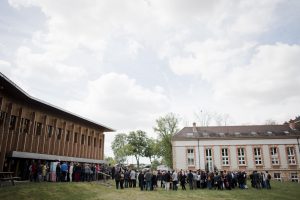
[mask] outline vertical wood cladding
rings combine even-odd
[[[0,93],[0,108],[1,112],[0,121],[0,171],[2,171],[6,157],[13,151],[20,151],[33,153],[57,155],[60,156],[76,157],[100,160],[104,159],[103,153],[104,145],[103,147],[104,136],[102,131],[79,120],[74,121],[62,115],[53,114],[53,113],[49,107],[49,110],[28,104],[8,97]]]

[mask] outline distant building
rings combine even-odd
[[[13,171],[17,173],[25,167],[31,159],[46,161],[55,161],[53,160],[93,163],[104,163],[104,143],[105,137],[104,132],[110,132],[114,130],[103,125],[81,117],[59,108],[37,99],[29,95],[1,73],[0,74],[0,165],[0,171]]]
[[[242,126],[222,126],[200,127],[194,123],[192,127],[186,127],[179,131],[172,139],[173,157],[173,167],[178,170],[183,169],[189,169],[194,170],[199,169],[207,171],[220,171],[224,170],[231,171],[246,171],[250,173],[255,170],[260,171],[267,171],[271,172],[273,179],[284,180],[298,181],[299,177],[300,167],[299,142],[300,130],[295,127],[299,127],[299,121],[293,120],[283,125],[264,125]]]

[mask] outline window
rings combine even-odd
[[[257,147],[258,148],[254,148],[254,156],[255,164],[258,165],[262,165],[262,157],[261,148]]]
[[[23,120],[23,133],[27,134],[29,132],[30,120],[25,118],[25,120]]]
[[[61,128],[57,128],[58,133],[57,134],[57,139],[60,140],[62,135],[62,129]]]
[[[48,137],[50,138],[52,135],[53,127],[50,125],[48,125],[47,129],[48,127]]]
[[[278,181],[281,181],[281,173],[274,173],[274,179]]]
[[[102,145],[102,139],[100,139],[99,146],[100,149]]]
[[[95,137],[94,139],[94,147],[98,146],[97,145],[97,141]]]
[[[13,115],[11,115],[10,120],[9,128],[10,130],[14,130],[15,128],[17,117]]]
[[[245,149],[243,148],[239,148],[237,149],[238,151],[238,159],[239,165],[245,165],[246,164],[245,159]]]
[[[69,142],[70,138],[70,132],[71,131],[67,130],[66,139],[67,142]]]
[[[81,144],[84,144],[85,140],[85,135],[82,135],[81,140]]]
[[[2,111],[0,113],[0,124],[2,125],[4,121],[6,116],[6,112]]]
[[[298,177],[297,173],[291,173],[291,181],[294,182],[298,182]]]
[[[271,157],[271,161],[273,165],[279,165],[279,161],[278,148],[276,147],[271,147],[270,150]]]
[[[229,165],[229,161],[228,148],[222,148],[221,152],[222,150],[222,165]]]
[[[38,122],[36,122],[36,135],[41,135],[42,129],[42,123]]]
[[[287,147],[288,160],[288,164],[296,164],[295,153],[295,148],[293,147]]]
[[[194,160],[194,149],[187,149],[187,160],[188,166],[192,166],[195,165]]]
[[[207,167],[208,171],[213,171],[213,166],[212,153],[212,149],[210,148],[208,148],[205,150],[206,154],[206,159]]]
[[[77,143],[78,141],[78,134],[79,133],[75,132],[74,137],[74,143]]]
[[[88,136],[88,146],[90,146],[91,142],[91,136]]]

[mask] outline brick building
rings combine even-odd
[[[13,171],[17,173],[23,167],[26,160],[31,159],[52,161],[56,160],[63,161],[69,161],[89,163],[104,163],[104,141],[105,137],[104,132],[110,132],[114,130],[101,124],[92,121],[76,115],[37,99],[29,95],[1,73],[0,74],[0,108],[1,112],[0,119],[0,171]]]
[[[283,125],[264,125],[242,126],[222,126],[200,127],[194,123],[193,127],[186,127],[179,131],[172,139],[173,157],[173,167],[178,170],[183,169],[199,169],[207,171],[245,171],[249,173],[253,171],[269,171],[272,175],[274,179],[283,180],[298,181],[300,169],[299,138],[300,134],[299,121],[293,120]]]

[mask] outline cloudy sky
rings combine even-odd
[[[120,0],[75,0],[0,0],[0,71],[33,96],[123,132],[139,129],[145,130],[154,138],[153,127],[157,118],[170,112],[177,113],[181,120],[181,127],[198,120],[195,114],[203,111],[228,116],[227,124],[264,124],[269,118],[280,124],[300,114],[300,0],[251,0],[247,1],[233,0],[229,1],[221,0],[132,0],[128,1]],[[109,133],[107,136],[105,153],[111,155],[110,144],[114,135]]]

